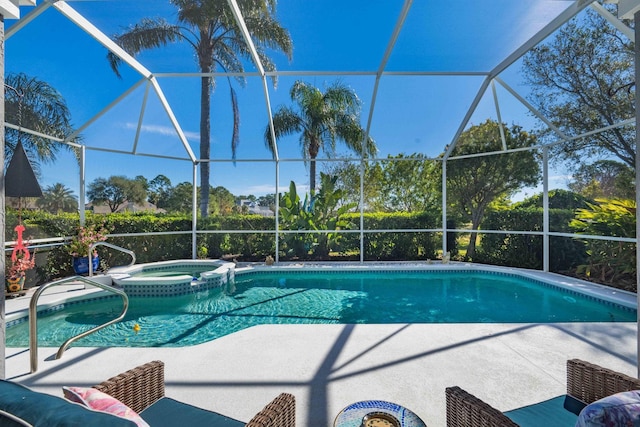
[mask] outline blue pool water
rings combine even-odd
[[[636,322],[636,311],[514,275],[480,272],[432,271],[387,272],[292,272],[274,271],[237,275],[235,284],[186,295],[169,297],[132,297],[126,319],[78,341],[75,346],[91,346],[168,347],[195,345],[256,325],[265,324],[310,324],[327,323],[342,324],[413,323],[544,323],[567,322]],[[64,309],[41,314],[38,318],[38,341],[40,346],[59,346],[69,337],[114,318],[121,310],[121,299],[116,297],[67,305]],[[7,327],[6,345],[10,347],[28,346],[28,323],[24,322]],[[135,324],[141,326],[138,332],[134,331]]]

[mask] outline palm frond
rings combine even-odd
[[[132,26],[122,33],[113,37],[115,42],[131,55],[134,56],[145,50],[165,46],[170,43],[185,39],[180,26],[170,24],[161,18],[154,19],[150,18],[143,18],[140,22]],[[108,52],[107,58],[112,69],[116,75],[120,78],[119,67],[123,60],[112,52]]]

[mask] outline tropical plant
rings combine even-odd
[[[305,257],[312,248],[315,257],[326,258],[329,254],[330,250],[338,245],[341,239],[339,231],[349,228],[351,223],[345,218],[345,214],[355,207],[356,203],[343,203],[344,190],[337,187],[337,177],[322,173],[320,174],[321,184],[318,194],[305,195],[305,200],[301,202],[296,190],[295,183],[291,180],[289,192],[282,195],[280,205],[281,223],[282,229],[295,230],[307,230],[318,231],[317,235],[305,233],[295,234],[285,234],[285,240],[292,256]]]
[[[78,209],[78,204],[77,197],[73,195],[73,191],[60,182],[47,187],[43,192],[43,197],[36,199],[36,205],[40,208],[48,211],[52,213],[63,212],[72,212]]]
[[[301,133],[299,141],[306,159],[309,163],[310,189],[313,193],[316,187],[316,158],[322,150],[331,155],[335,153],[337,140],[343,141],[347,148],[364,157],[376,155],[377,149],[374,141],[370,136],[365,140],[365,132],[359,121],[361,102],[354,90],[339,81],[333,83],[323,92],[319,89],[307,83],[300,81],[296,81],[290,91],[291,100],[295,102],[297,110],[291,107],[281,106],[273,116],[273,123],[276,141],[282,136]],[[264,135],[266,145],[275,157],[276,147],[269,126],[267,126]]]
[[[200,212],[203,217],[208,216],[210,164],[206,161],[210,158],[210,113],[211,93],[215,86],[215,81],[211,74],[219,67],[225,71],[233,73],[244,73],[243,59],[251,59],[251,53],[245,42],[241,29],[235,19],[227,0],[170,0],[170,3],[178,8],[177,24],[171,24],[160,18],[154,19],[146,18],[123,33],[115,36],[115,41],[131,54],[136,55],[145,50],[167,45],[171,43],[184,42],[191,46],[194,50],[199,69],[203,74],[201,78],[200,155],[200,175],[201,179],[200,192]],[[276,19],[276,0],[238,0],[237,3],[262,64],[267,71],[275,71],[275,65],[266,53],[267,48],[285,53],[290,59],[292,54],[292,43],[288,31],[281,26]],[[231,145],[234,157],[239,140],[239,111],[235,92],[230,83],[232,108],[234,119]],[[110,52],[107,57],[114,72],[120,77],[119,68],[122,61],[120,57]],[[239,76],[238,80],[244,84],[243,78]],[[273,80],[275,85],[276,79],[274,75]]]
[[[309,202],[306,196],[303,203],[297,193],[295,182],[291,180],[289,190],[280,196],[280,208],[279,212],[280,218],[279,227],[283,230],[306,230],[310,229],[310,223]],[[296,234],[286,233],[284,237],[287,255],[301,258],[307,256],[310,249],[313,238],[310,234],[302,233]]]
[[[5,127],[5,159],[7,163],[11,158],[18,142],[20,140],[30,161],[37,171],[40,162],[45,163],[55,162],[57,153],[62,149],[74,150],[69,145],[57,143],[48,138],[40,135],[47,135],[64,139],[74,131],[71,122],[71,114],[62,95],[48,83],[22,73],[7,75],[5,81],[5,118],[6,122],[38,132],[38,134],[28,133],[9,127]],[[82,137],[75,137],[72,142],[79,142]]]
[[[635,237],[636,223],[636,205],[634,200],[596,199],[596,203],[584,209],[578,209],[575,217],[570,224],[577,233],[600,236],[625,237],[631,238]],[[628,278],[636,275],[636,255],[635,244],[631,243],[602,240],[585,239],[589,257],[588,264],[579,266],[577,272],[584,274],[588,277],[594,277],[605,283],[628,282],[630,289],[635,288],[635,277],[632,281]]]

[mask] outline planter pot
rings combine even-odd
[[[75,273],[81,275],[88,274],[89,270],[89,257],[73,257],[72,262]],[[95,274],[99,266],[99,258],[100,257],[96,256],[92,258],[92,270]]]
[[[7,278],[6,281],[6,288],[8,292],[18,292],[22,290],[23,290],[24,285],[25,281],[25,277],[23,275],[22,277],[14,278]]]

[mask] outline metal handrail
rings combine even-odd
[[[72,281],[80,281],[90,285],[98,287],[104,290],[109,291],[121,296],[123,300],[123,309],[121,313],[117,318],[72,337],[67,340],[62,344],[57,353],[55,359],[59,359],[70,344],[77,340],[119,321],[125,317],[129,304],[129,300],[127,294],[122,290],[109,285],[100,283],[94,280],[81,276],[70,277],[51,282],[41,286],[35,291],[31,299],[29,307],[29,347],[30,353],[31,373],[37,372],[38,356],[37,327],[37,303],[40,296],[46,289]]]
[[[108,243],[106,242],[101,241],[93,243],[89,246],[88,253],[89,265],[88,274],[89,278],[93,276],[93,261],[92,263],[93,256],[92,256],[94,249],[98,246],[106,246],[118,250],[122,252],[130,255],[132,259],[130,263],[125,266],[130,266],[134,265],[136,261],[136,257],[134,252],[130,250]]]

